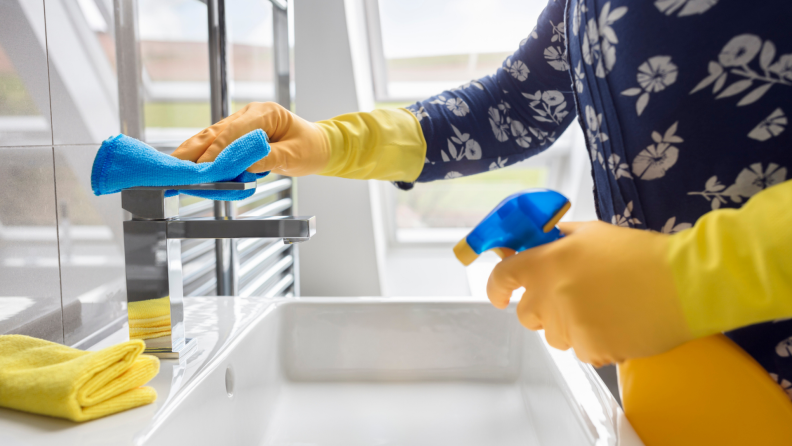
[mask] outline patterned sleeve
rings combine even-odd
[[[567,54],[564,15],[565,2],[561,0],[550,0],[530,35],[520,43],[519,49],[505,61],[495,74],[468,83],[407,107],[419,120],[427,143],[426,161],[417,182],[424,182],[470,175],[507,166],[539,153],[551,145],[576,116]],[[411,189],[411,183],[397,183],[401,189]]]

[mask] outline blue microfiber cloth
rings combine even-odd
[[[270,153],[270,147],[267,136],[262,130],[257,129],[237,139],[218,155],[214,162],[197,164],[191,161],[181,160],[160,152],[143,142],[122,134],[105,140],[97,154],[92,168],[91,183],[94,194],[98,196],[120,192],[121,190],[138,186],[174,186],[174,190],[167,190],[166,196],[178,195],[178,185],[184,185],[226,181],[249,182],[265,176],[270,172],[257,174],[246,172],[247,168]],[[213,200],[231,201],[244,199],[252,195],[256,189],[247,190],[213,191],[183,190],[183,193]]]

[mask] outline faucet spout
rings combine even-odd
[[[167,239],[213,239],[236,238],[280,238],[289,240],[296,239],[308,239],[316,233],[315,217],[273,216],[275,217],[217,217],[182,219],[175,218],[167,221]]]

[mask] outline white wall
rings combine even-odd
[[[380,266],[375,245],[375,230],[372,217],[372,206],[369,182],[316,176],[298,178],[297,196],[298,214],[317,216],[317,234],[309,241],[300,246],[300,286],[302,296],[381,296]],[[295,42],[295,82],[296,112],[303,118],[313,121],[331,118],[342,113],[371,110],[374,105],[367,42],[362,14],[362,2],[358,0],[297,0],[293,2]]]

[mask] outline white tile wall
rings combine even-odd
[[[119,194],[97,197],[93,195],[90,186],[90,176],[92,163],[98,148],[97,144],[76,146],[55,146],[55,175],[57,188],[61,282],[64,309],[73,308],[69,314],[64,313],[64,340],[67,345],[80,344],[89,336],[107,326],[118,328],[126,319],[125,303],[126,299],[122,226],[122,212]]]
[[[51,147],[0,147],[0,232],[0,333],[26,334],[62,343],[63,333],[55,205],[55,189]]]
[[[2,0],[0,4],[0,146],[52,145],[49,101],[50,93],[49,89],[45,38],[44,1],[28,0]]]
[[[102,140],[119,132],[112,21],[88,23],[78,0],[0,0],[0,174],[0,334],[21,333],[71,345],[84,345],[92,334],[125,318],[126,296],[123,261],[122,214],[119,196],[95,197],[90,188],[91,163]]]

